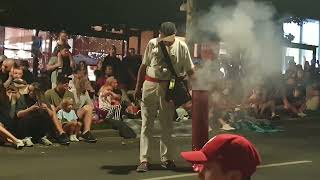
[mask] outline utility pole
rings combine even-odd
[[[198,13],[197,15],[198,10],[198,6],[199,0],[187,0],[184,5],[184,6],[186,13],[186,41],[190,50],[190,52],[193,52],[195,39],[194,36],[196,34],[197,30],[197,23]]]

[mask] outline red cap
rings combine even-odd
[[[249,177],[256,171],[256,167],[261,163],[261,159],[259,154],[254,146],[248,140],[243,137],[238,135],[226,134],[220,134],[210,139],[203,147],[200,151],[181,152],[181,155],[184,159],[194,164],[201,164],[212,161],[218,161],[221,165],[224,170],[240,170],[244,176]]]

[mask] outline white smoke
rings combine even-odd
[[[209,13],[207,13],[199,19],[199,30],[217,34],[221,41],[225,43],[229,52],[241,52],[242,60],[250,78],[250,79],[245,80],[251,83],[262,80],[261,78],[281,72],[281,63],[282,49],[280,41],[281,32],[273,20],[275,12],[274,8],[270,5],[262,2],[256,2],[252,0],[238,0],[236,4],[232,6],[224,7],[220,5],[216,5],[212,7]],[[213,72],[217,68],[209,69],[214,67],[206,64],[203,69],[198,70],[197,74],[198,84],[197,88],[206,89],[208,88],[208,84],[214,80],[211,79],[216,79]],[[236,58],[232,60],[240,60]]]

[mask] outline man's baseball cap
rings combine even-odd
[[[259,154],[253,144],[243,137],[238,135],[226,134],[220,134],[210,139],[203,147],[200,151],[181,152],[181,155],[184,159],[194,164],[202,164],[208,162],[217,161],[222,167],[225,171],[232,170],[238,170],[242,172],[243,176],[249,177],[256,171],[256,167],[261,163],[261,159]]]
[[[66,84],[64,83],[69,83],[69,81],[73,78],[68,77],[66,74],[60,73],[59,73],[57,77],[57,83]]]

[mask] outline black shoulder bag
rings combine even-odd
[[[183,80],[183,78],[179,77],[175,71],[173,66],[171,60],[164,43],[161,40],[159,43],[161,49],[164,56],[164,60],[168,67],[174,77],[175,78],[171,79],[168,85],[167,91],[166,93],[166,97],[165,97],[167,101],[173,101],[173,104],[174,102],[176,108],[177,108],[191,100],[191,96],[187,87],[187,81]]]

